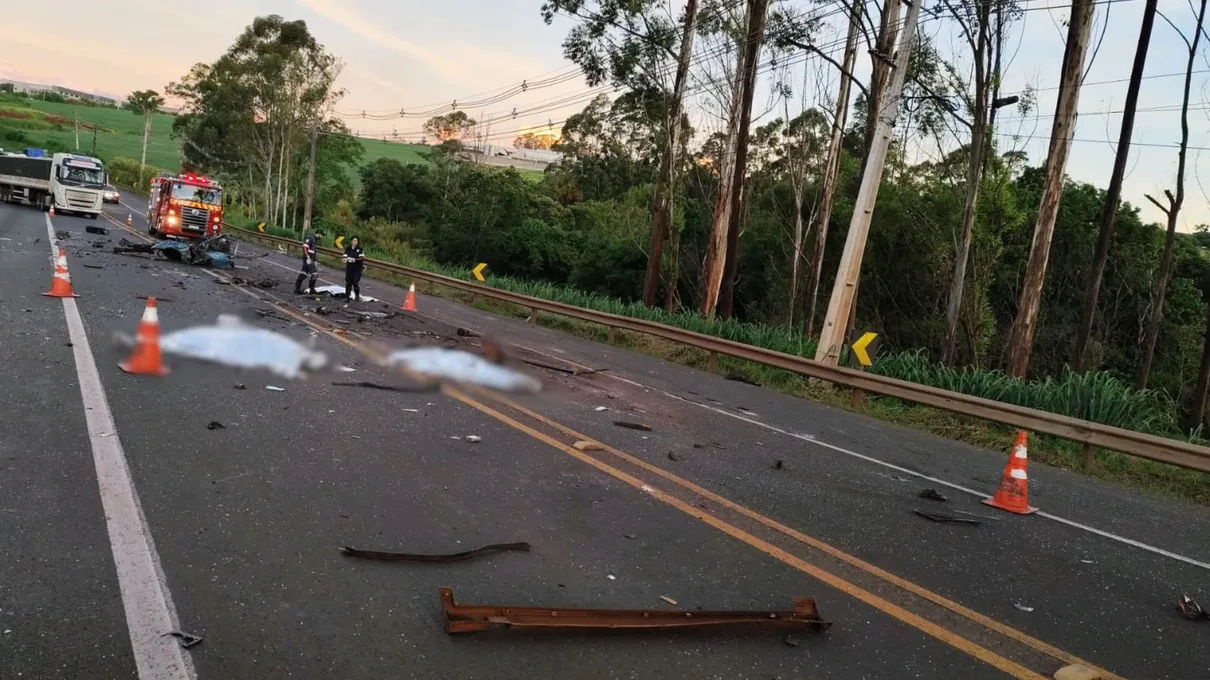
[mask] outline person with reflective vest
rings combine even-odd
[[[357,236],[353,236],[343,252],[346,265],[345,282],[345,298],[360,301],[360,288],[359,284],[364,271],[364,254]]]
[[[317,256],[317,242],[324,237],[323,231],[317,230],[312,234],[306,237],[303,242],[303,258],[302,267],[296,280],[295,289],[295,294],[303,294],[302,284],[309,279],[309,294],[317,294],[316,285],[318,277]]]

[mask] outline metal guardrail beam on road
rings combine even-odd
[[[1210,448],[1186,442],[1133,431],[877,375],[825,364],[801,357],[761,348],[661,324],[545,300],[379,260],[367,258],[366,265],[390,273],[429,282],[535,310],[557,314],[614,328],[655,336],[715,353],[766,365],[852,389],[873,393],[1034,432],[1047,434],[1083,444],[1086,465],[1090,462],[1092,447],[1112,450],[1146,459],[1210,473]],[[227,229],[248,237],[299,248],[301,244],[295,240],[227,225]],[[338,257],[344,253],[331,248],[319,247],[321,254]]]

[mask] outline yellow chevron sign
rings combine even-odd
[[[343,248],[344,246],[343,247],[344,236],[339,236],[335,239],[334,243],[337,248]]]
[[[487,263],[479,263],[476,267],[472,269],[472,273],[479,282],[484,282],[485,278],[482,272],[487,267]]]
[[[867,367],[872,366],[872,361],[870,355],[871,350],[870,346],[879,335],[873,332],[866,332],[856,341],[852,343],[851,348],[858,360],[862,365]]]

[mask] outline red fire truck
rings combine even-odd
[[[163,175],[152,179],[148,210],[149,234],[165,237],[192,238],[206,238],[216,236],[221,233],[223,212],[223,191],[221,186],[205,177],[192,174],[177,175]]]

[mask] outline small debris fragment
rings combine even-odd
[[[203,638],[189,633],[177,630],[167,633],[163,636],[171,636],[178,639],[182,648],[190,648],[202,642]]]
[[[603,447],[597,442],[585,440],[578,440],[573,445],[574,448],[581,451],[598,451],[603,450]]]
[[[476,337],[480,334],[465,328],[459,327],[456,332],[458,336],[463,337]]]
[[[513,543],[490,544],[469,551],[447,554],[420,554],[361,550],[348,547],[340,547],[340,552],[346,556],[385,561],[397,561],[431,563],[445,563],[465,560],[474,557],[495,552],[512,551],[530,551],[531,545],[526,542],[515,542]]]
[[[928,511],[918,510],[914,510],[913,512],[932,521],[940,523],[955,523],[977,525],[981,525],[983,521],[979,520],[962,518],[952,515]]]
[[[329,316],[332,312],[330,309],[322,305],[316,307],[315,311],[317,315],[324,316]]]
[[[277,386],[267,385],[265,388],[266,390],[278,392],[282,392],[286,391],[285,389]]]
[[[597,406],[594,410],[598,412],[608,411],[608,407],[604,406]]]
[[[637,539],[638,535],[631,533],[630,533],[622,535],[626,538],[632,540]]]
[[[1177,605],[1180,612],[1184,618],[1191,620],[1197,620],[1203,618],[1210,618],[1210,616],[1201,608],[1199,604],[1187,595],[1182,595],[1178,600]]]
[[[947,502],[948,498],[934,489],[929,488],[923,490],[918,494],[920,498],[941,502]]]
[[[341,365],[336,367],[338,371],[347,373],[356,372],[355,368],[348,367]]]
[[[89,264],[85,263],[85,264],[81,265],[86,268],[95,269],[104,269],[104,266],[100,265]]]
[[[682,457],[674,451],[669,451],[667,454],[668,459],[675,462],[678,462],[682,460]]]
[[[625,421],[614,421],[613,423],[615,426],[642,431],[650,432],[653,428],[649,425]]]
[[[85,232],[92,234],[104,235],[108,235],[108,230],[103,227],[89,225],[85,227]]]
[[[210,421],[207,426],[207,429],[210,430],[225,429],[225,426],[221,422],[217,421]]]
[[[246,390],[247,388],[245,384],[242,383],[238,383],[233,385],[233,389],[240,390]]]
[[[63,344],[67,347],[74,347],[74,343],[70,342],[67,342]]]
[[[166,302],[175,302],[171,298],[156,296],[157,303]],[[149,296],[140,295],[136,295],[135,298],[143,300],[147,300]]]
[[[607,577],[610,580],[616,580],[616,576],[612,574],[608,574]]]
[[[669,604],[673,606],[677,606],[679,602],[665,595],[660,595],[660,599]]]
[[[1020,603],[1014,603],[1014,607],[1021,611],[1028,613],[1034,611],[1034,607],[1027,606]]]
[[[1064,667],[1054,673],[1054,680],[1103,680],[1103,677],[1100,673],[1080,664],[1073,664]]]
[[[420,392],[433,391],[438,388],[435,386],[421,386],[411,387],[388,385],[365,381],[352,381],[346,382],[338,381],[330,383],[334,386],[360,387],[379,390],[399,392]]]
[[[478,443],[482,441],[481,437],[474,435],[469,435],[464,438],[467,442],[474,443]]]
[[[781,459],[776,459],[772,466],[773,470],[782,470],[784,467],[784,461]]]
[[[71,233],[66,231],[56,231],[55,234],[56,239],[61,241],[69,239],[71,237]]]
[[[222,285],[231,285],[231,282],[227,280],[219,278],[214,278],[213,281],[215,284]]]
[[[796,639],[792,637],[787,635],[788,636],[783,637],[783,643],[791,647],[796,647],[800,644]]]

